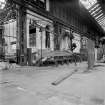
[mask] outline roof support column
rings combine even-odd
[[[23,65],[27,65],[27,42],[26,27],[26,8],[25,8],[22,6],[18,6],[17,15],[17,54],[18,58],[17,56],[18,59],[17,60],[19,64]]]

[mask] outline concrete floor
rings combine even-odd
[[[39,67],[41,68],[35,67],[25,67],[13,68],[10,70],[0,71],[0,105],[105,105],[104,101],[105,99],[105,64],[102,65],[104,66],[98,66],[92,71],[83,73],[84,69],[85,71],[87,67],[87,65],[84,61],[84,63],[78,64],[77,67],[74,66],[74,64],[66,65],[57,67]],[[78,69],[78,72],[74,74],[70,77],[65,80],[58,85],[57,86],[53,86],[51,83],[60,77],[74,70],[76,68]]]

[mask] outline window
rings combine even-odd
[[[38,0],[38,3],[39,7],[46,8],[46,0]]]
[[[46,11],[50,11],[50,5],[49,0],[46,0]]]
[[[44,3],[46,1],[44,0],[38,0]]]
[[[32,3],[33,4],[34,4],[39,7],[44,8],[46,7],[46,0],[26,0]]]
[[[82,48],[86,48],[87,40],[87,38],[86,37],[82,37]]]
[[[32,47],[36,46],[36,30],[35,21],[33,20],[29,27],[29,43],[30,47]]]
[[[32,47],[36,46],[36,28],[32,28],[34,29],[30,29],[29,34],[30,32],[29,37],[29,43],[30,47]]]

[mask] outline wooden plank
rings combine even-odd
[[[56,85],[55,86],[59,84],[71,76],[76,72],[79,70],[76,69],[68,73],[63,75],[64,76],[61,76],[56,80],[53,82],[52,81],[52,85]]]

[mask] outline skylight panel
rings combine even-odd
[[[102,14],[102,10],[98,11],[98,12],[93,14],[93,18],[94,17],[100,14],[101,12]]]
[[[103,22],[99,22],[99,24],[105,24]]]
[[[105,17],[101,18],[103,19],[98,20],[98,22],[102,22],[101,21],[105,20]]]
[[[103,21],[101,22],[98,23],[105,26],[105,23]]]
[[[93,8],[88,11],[91,12],[98,7],[99,7],[99,4],[96,4]]]
[[[96,17],[94,18],[97,19],[103,15],[103,13],[102,13]]]
[[[98,0],[80,0],[81,4],[86,8],[92,17],[94,17],[94,18],[97,22],[102,28],[103,29],[105,30],[105,14],[104,16],[102,9],[101,11],[101,7],[100,4],[96,1]]]
[[[88,0],[91,4],[92,5],[96,4],[97,2],[97,0]]]
[[[101,9],[101,7],[98,8],[92,12],[91,13],[92,16],[93,14]]]
[[[105,16],[104,15],[99,18],[95,20],[98,21],[104,18]]]
[[[85,7],[87,9],[91,8],[93,5],[97,3],[97,0],[80,0],[80,1]]]

